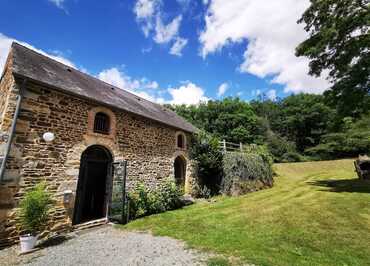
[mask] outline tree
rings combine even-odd
[[[206,103],[201,103],[197,106],[193,105],[188,106],[184,105],[167,106],[186,119],[200,129],[212,134],[220,139],[224,139],[231,142],[240,143],[238,142],[247,143],[251,143],[255,142],[257,137],[255,133],[259,124],[257,120],[258,119],[253,110],[250,104],[238,98],[226,98],[220,101],[209,101]]]
[[[286,131],[282,134],[290,140],[295,142],[298,151],[303,152],[306,148],[314,146],[318,144],[322,135],[326,134],[330,126],[330,122],[334,114],[333,110],[324,104],[324,100],[321,95],[305,94],[299,94],[286,97],[282,103],[281,109],[283,113],[284,120],[281,126]]]
[[[291,142],[295,143],[296,148],[299,152],[303,152],[306,148],[314,146],[318,144],[322,135],[326,134],[328,130],[331,126],[330,122],[334,116],[334,110],[329,107],[325,104],[324,97],[320,95],[306,94],[292,95],[278,101],[273,102],[268,100],[263,102],[255,101],[251,104],[258,116],[262,117],[268,120],[269,128],[272,131],[266,131],[267,135],[265,141],[274,148],[273,150],[278,151],[277,147],[280,142],[283,146],[292,147]],[[272,152],[276,157],[280,157],[278,152]],[[286,149],[281,146],[281,151]]]
[[[331,101],[337,105],[339,114],[343,117],[349,115],[360,116],[364,108],[363,101],[369,94],[370,88],[370,0],[310,0],[311,4],[297,23],[305,23],[305,29],[309,34],[309,38],[303,42],[296,48],[296,56],[307,56],[310,60],[310,74],[314,76],[320,76],[323,72],[328,71],[328,77],[332,84],[331,90],[325,94]]]
[[[307,149],[306,153],[317,157],[317,156],[321,159],[332,159],[346,157],[355,157],[361,154],[368,154],[370,149],[370,115],[366,115],[354,123],[351,118],[348,117],[344,119],[345,128],[343,132],[330,133],[323,136],[320,142],[320,144],[312,148]]]

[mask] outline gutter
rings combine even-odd
[[[11,145],[15,134],[16,125],[20,111],[21,102],[23,98],[23,89],[24,89],[28,79],[24,79],[19,90],[19,94],[17,96],[16,108],[12,122],[10,131],[8,139],[6,145],[4,157],[1,163],[0,172],[0,182],[1,182],[5,181],[3,180],[6,168],[6,163],[8,159],[10,152]]]

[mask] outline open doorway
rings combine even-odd
[[[186,169],[186,159],[181,156],[177,156],[174,162],[174,166],[175,180],[176,184],[182,189],[186,188],[185,187]]]
[[[108,198],[109,190],[111,179],[112,156],[108,150],[102,146],[94,145],[86,149],[83,153],[81,157],[79,178],[77,188],[75,206],[74,211],[73,224],[78,224],[105,217],[107,212]]]

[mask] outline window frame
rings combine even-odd
[[[186,142],[186,135],[182,132],[177,132],[176,135],[176,147],[177,149],[186,150],[187,145]],[[179,146],[179,140],[180,136],[182,139],[182,146]]]
[[[117,125],[117,121],[116,116],[114,112],[107,108],[102,106],[97,106],[99,107],[94,107],[89,110],[88,113],[88,122],[87,135],[98,137],[108,138],[113,139],[116,137]],[[101,132],[97,132],[94,130],[95,126],[95,120],[96,116],[98,113],[102,113],[108,116],[109,120],[109,132],[107,133]]]
[[[109,135],[111,130],[111,120],[109,115],[103,112],[98,112],[95,114],[94,121],[93,132],[99,134]],[[98,120],[99,118],[100,120],[100,121]]]

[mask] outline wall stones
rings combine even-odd
[[[63,191],[68,190],[76,191],[79,173],[81,155],[90,145],[101,145],[108,149],[112,155],[114,161],[127,160],[127,185],[129,189],[139,182],[144,182],[153,188],[162,181],[169,177],[174,178],[174,161],[177,156],[182,156],[187,160],[185,188],[189,189],[191,181],[191,163],[188,157],[188,146],[184,149],[176,148],[176,136],[180,132],[173,128],[133,114],[112,109],[65,94],[60,93],[39,85],[27,83],[27,89],[24,93],[20,114],[17,123],[16,134],[12,144],[12,152],[7,164],[6,176],[12,181],[0,185],[0,245],[7,244],[17,241],[17,230],[14,209],[27,190],[39,182],[45,181],[56,202],[50,222],[49,231],[68,230],[71,226],[71,222],[74,207],[73,202],[67,205],[63,205]],[[9,103],[0,102],[0,114],[4,118],[0,125],[0,130],[6,131],[11,120],[14,110],[11,103],[15,98],[8,95],[17,92],[18,84],[9,76],[0,83],[0,93],[9,97]],[[107,135],[92,133],[93,115],[99,111],[104,112],[110,116],[113,123],[111,134]],[[47,143],[41,138],[44,132],[53,132],[57,138],[51,143]],[[190,134],[185,135],[189,142]]]

